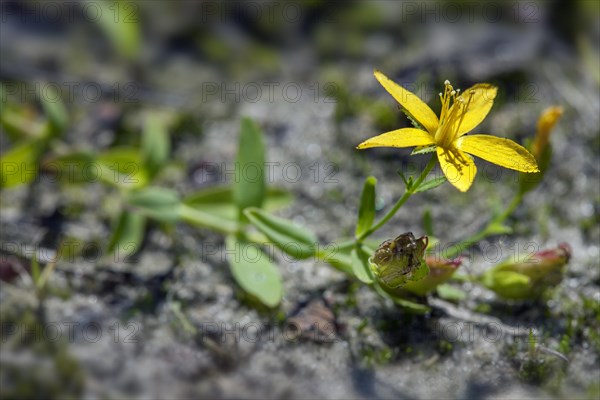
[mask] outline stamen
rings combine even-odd
[[[463,109],[460,119],[454,131],[452,136],[452,140],[455,140],[458,135],[459,130],[462,123],[466,114],[473,96],[475,94],[475,90],[471,89],[469,92],[469,97],[466,104]],[[464,101],[462,97],[460,99],[461,104],[464,104]]]

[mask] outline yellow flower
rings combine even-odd
[[[375,71],[374,76],[405,110],[408,115],[421,125],[425,129],[411,128],[398,129],[371,138],[360,144],[357,148],[362,149],[374,147],[406,147],[435,145],[441,168],[449,182],[461,191],[466,192],[470,187],[476,174],[476,167],[472,159],[466,152],[503,167],[530,173],[539,171],[535,158],[524,148],[511,140],[488,135],[465,135],[481,123],[492,107],[497,91],[495,86],[484,83],[476,84],[464,92],[453,88],[449,81],[445,81],[444,94],[440,93],[442,106],[439,119],[429,106],[414,94],[395,83],[379,71]]]

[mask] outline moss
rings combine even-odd
[[[364,346],[360,351],[360,355],[361,361],[365,366],[371,367],[379,365],[383,365],[387,364],[393,359],[394,353],[392,349],[388,347],[377,348],[373,346]]]
[[[438,341],[437,346],[438,352],[442,355],[446,355],[450,353],[454,350],[454,346],[452,343],[445,340],[442,340]]]
[[[550,363],[548,363],[546,359],[534,357],[535,358],[528,358],[522,365],[519,371],[519,377],[524,381],[528,383],[539,385],[546,382],[550,377],[552,373],[552,369]]]

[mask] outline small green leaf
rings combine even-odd
[[[399,176],[400,176],[404,183],[407,190],[410,189],[409,184],[409,182],[404,174],[402,170],[398,170],[397,172]]]
[[[501,223],[492,223],[487,229],[488,234],[491,235],[496,235],[509,234],[513,231],[511,227],[503,224]]]
[[[23,139],[44,138],[50,130],[49,122],[40,122],[33,118],[25,108],[18,109],[9,104],[4,104],[0,113],[0,125],[11,141],[16,142],[22,141]]]
[[[138,11],[139,6],[133,2],[103,0],[99,2],[95,2],[91,0],[86,0],[85,3],[94,4],[98,9],[98,18],[94,18],[110,39],[113,45],[120,55],[130,60],[134,60],[138,55],[140,49],[141,33]]]
[[[123,146],[109,149],[97,155],[96,160],[98,168],[99,166],[102,181],[120,188],[129,189],[140,188],[146,186],[149,181],[149,174],[146,168],[140,153],[137,148]]]
[[[445,176],[441,176],[422,182],[419,186],[419,187],[414,190],[414,193],[424,192],[435,188],[441,185],[446,182],[447,178]]]
[[[53,85],[47,84],[43,84],[39,86],[38,94],[43,108],[47,116],[51,126],[51,133],[54,135],[60,135],[66,130],[69,120],[68,114],[65,106],[61,99],[62,99],[62,95]]]
[[[234,201],[240,212],[249,207],[262,207],[266,191],[264,167],[265,165],[265,151],[263,137],[261,130],[255,122],[248,118],[243,118],[241,124],[238,155],[236,166],[235,181],[233,188],[233,195]]]
[[[286,219],[274,216],[261,209],[255,208],[250,208],[243,211],[248,219],[255,227],[272,241],[275,245],[288,254],[299,259],[305,259],[315,254],[315,246],[318,242],[316,235],[304,228],[298,226]]]
[[[31,275],[33,282],[37,285],[39,281],[40,275],[41,274],[40,267],[36,252],[33,252],[31,260]]]
[[[405,310],[414,314],[425,314],[431,311],[431,308],[427,305],[415,302],[402,298],[394,296],[390,296],[393,302],[401,307]]]
[[[157,187],[149,187],[129,193],[126,199],[127,204],[135,208],[139,212],[149,217],[163,222],[172,223],[179,219],[179,212],[180,200],[177,192],[169,189]]]
[[[154,176],[168,160],[170,149],[170,140],[167,128],[166,120],[160,116],[155,114],[150,114],[146,119],[143,132],[141,149],[144,162],[146,168],[149,172],[150,176]]]
[[[424,146],[418,146],[414,148],[410,155],[415,155],[426,154],[431,153],[436,151],[437,147],[436,145],[428,145]]]
[[[146,219],[142,214],[126,211],[122,211],[115,221],[111,238],[108,245],[108,252],[114,256],[114,260],[118,262],[122,262],[128,257],[136,253],[141,249],[141,245],[145,234]]]
[[[351,276],[355,276],[353,269],[353,261],[351,255],[345,252],[336,250],[330,251],[327,248],[322,251],[321,259],[335,268]]]
[[[270,261],[268,257],[261,249],[258,245],[239,239],[232,235],[228,235],[226,240],[227,258],[232,274],[236,281],[246,292],[255,297],[268,307],[276,307],[279,303],[281,299],[283,291],[281,278],[278,270]]]
[[[371,176],[365,180],[363,188],[359,209],[357,227],[356,225],[355,236],[358,237],[370,228],[375,218],[375,188],[377,181],[375,177]]]
[[[238,214],[238,210],[233,201],[233,189],[229,186],[219,186],[200,190],[190,194],[182,201],[189,206],[205,212],[225,218],[237,220]],[[267,211],[275,211],[288,205],[292,202],[293,198],[289,192],[283,189],[272,187],[268,187],[263,207]]]
[[[407,311],[414,314],[424,314],[430,312],[431,308],[424,304],[414,302],[397,296],[387,292],[380,285],[376,284],[372,287],[374,287],[381,297],[389,299]]]
[[[413,115],[408,112],[409,111],[402,107],[401,106],[401,110],[406,116],[410,121],[413,126],[418,129],[424,130],[424,129],[417,120],[417,119],[413,117]]]
[[[428,247],[431,246],[431,237],[433,234],[433,221],[430,208],[426,208],[424,212],[423,211],[422,222],[425,234],[430,238]]]
[[[189,206],[185,204],[181,203],[178,208],[179,218],[189,223],[194,225],[211,229],[218,232],[231,233],[235,232],[238,228],[238,222],[234,220],[224,218],[224,217]]]
[[[426,314],[431,311],[431,308],[427,305],[401,298],[403,297],[390,296],[392,299],[392,301],[404,309],[414,314]]]
[[[451,301],[457,301],[464,300],[467,296],[464,291],[453,286],[448,284],[439,284],[436,289],[438,296],[443,299]]]
[[[43,142],[39,140],[28,140],[12,148],[0,156],[0,187],[5,188],[9,188],[29,183],[36,179],[39,173],[37,161],[43,145]]]
[[[43,163],[42,167],[45,172],[53,174],[56,179],[68,183],[81,183],[85,182],[89,183],[98,182],[101,178],[101,171],[94,162],[94,158],[92,154],[83,152],[76,152],[57,156]]]
[[[369,260],[371,253],[367,252],[363,246],[358,246],[353,249],[351,253],[352,261],[352,269],[355,276],[362,282],[367,284],[371,284],[374,280],[370,265]]]

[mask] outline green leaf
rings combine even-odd
[[[464,291],[453,286],[448,284],[440,284],[436,288],[438,296],[443,299],[451,301],[458,301],[466,299],[467,295]]]
[[[60,135],[65,131],[68,125],[69,119],[66,107],[62,101],[62,95],[53,85],[47,84],[41,84],[38,93],[41,103],[50,123],[51,131],[52,135]]]
[[[406,190],[409,190],[410,188],[409,179],[408,181],[405,175],[402,170],[398,170],[397,172],[399,176],[400,176],[403,181],[405,185]]]
[[[389,296],[395,304],[410,312],[414,314],[425,314],[431,311],[431,308],[427,305],[415,302],[402,298],[394,296]]]
[[[245,215],[252,224],[279,248],[288,254],[299,259],[304,259],[314,255],[315,251],[315,246],[318,242],[316,235],[304,228],[298,226],[286,219],[274,216],[261,209],[255,208],[249,208],[244,211]]]
[[[128,204],[144,215],[160,221],[169,223],[176,222],[180,216],[179,212],[180,200],[177,192],[169,189],[157,187],[149,187],[129,193],[125,200]]]
[[[31,139],[15,146],[0,156],[0,187],[5,188],[9,188],[29,183],[36,179],[39,173],[39,168],[37,162],[39,156],[43,145],[43,141]]]
[[[282,188],[272,187],[267,187],[266,192],[266,197],[263,204],[263,209],[270,211],[275,211],[285,207],[291,204],[294,198],[288,191]]]
[[[380,285],[376,284],[373,286],[379,294],[379,295],[392,301],[397,305],[401,307],[407,311],[411,313],[418,314],[424,314],[430,312],[431,308],[424,304],[414,302],[397,296],[387,292]]]
[[[122,211],[116,220],[113,226],[113,232],[108,245],[108,252],[113,255],[115,261],[125,261],[125,258],[137,253],[141,248],[144,236],[146,223],[146,219],[142,214],[126,211]]]
[[[321,252],[320,257],[323,261],[329,264],[335,268],[351,276],[355,276],[353,269],[353,262],[352,258],[350,254],[340,250],[334,248],[329,250],[326,245],[324,248]]]
[[[16,143],[25,139],[41,138],[46,136],[50,129],[49,122],[38,122],[35,117],[31,115],[31,111],[26,107],[18,107],[7,101],[2,101],[0,112],[0,125],[11,141]],[[0,93],[3,96],[1,100],[5,100],[6,93]],[[3,92],[4,87],[0,84],[0,88]]]
[[[238,227],[238,222],[198,209],[189,206],[185,204],[181,203],[178,208],[179,218],[191,224],[198,226],[207,228],[224,233],[232,233],[237,231]]]
[[[109,1],[103,0],[98,2],[90,0],[86,0],[86,3],[92,4],[99,9],[96,20],[109,38],[120,55],[130,60],[134,60],[138,55],[140,49],[141,35],[141,29],[139,21],[138,9],[139,7],[138,3],[121,1]]]
[[[511,227],[503,224],[501,223],[492,223],[486,230],[489,235],[496,235],[509,234],[513,231]]]
[[[246,292],[255,297],[268,307],[276,307],[282,298],[283,290],[281,278],[278,270],[270,261],[267,255],[262,251],[258,245],[239,239],[232,235],[228,235],[226,239],[227,259],[231,269],[232,274],[236,281]]]
[[[131,147],[121,146],[123,147],[115,147],[108,150],[97,155],[96,161],[99,168],[102,180],[107,183],[123,189],[131,189],[145,187],[149,182],[149,174],[138,149]]]
[[[101,178],[101,170],[94,162],[94,158],[92,154],[84,152],[76,152],[57,156],[43,163],[43,171],[53,174],[56,179],[68,183],[81,183],[85,182],[89,183],[98,182]]]
[[[447,178],[445,176],[441,176],[422,182],[419,186],[419,187],[414,190],[414,193],[424,192],[435,188],[441,185],[446,182]]]
[[[401,110],[411,122],[411,123],[415,128],[419,129],[424,130],[424,129],[417,120],[417,119],[413,117],[413,115],[408,112],[409,111],[402,107],[401,106]]]
[[[33,252],[31,260],[31,275],[33,282],[37,285],[39,281],[41,273],[40,267],[38,259],[37,254],[36,252]]]
[[[356,225],[355,236],[358,237],[370,228],[375,218],[375,188],[377,181],[376,177],[370,176],[365,181],[363,188],[359,209],[357,227]]]
[[[362,282],[367,284],[371,284],[374,280],[372,272],[370,267],[369,258],[372,255],[362,246],[358,246],[353,249],[351,253],[352,261],[352,269],[355,276]]]
[[[426,154],[431,153],[436,151],[437,147],[436,145],[428,145],[424,146],[418,146],[414,148],[410,155],[415,155]]]
[[[144,164],[152,177],[164,166],[168,159],[170,151],[170,140],[167,128],[166,120],[160,116],[155,114],[150,114],[146,119],[143,132],[141,150]]]
[[[262,132],[254,121],[248,118],[243,118],[241,124],[239,146],[233,194],[234,201],[240,211],[248,207],[262,207],[266,191],[264,167],[265,165],[265,151]]]
[[[425,234],[430,238],[428,247],[431,246],[431,237],[433,234],[433,221],[430,208],[426,208],[424,212],[423,211],[422,222]]]
[[[200,190],[190,194],[184,198],[183,203],[199,210],[225,218],[237,220],[238,216],[238,209],[233,200],[233,189],[229,186],[220,186]],[[283,189],[268,186],[263,207],[265,210],[272,211],[282,208],[290,204],[293,199],[289,192]]]
[[[431,251],[435,249],[435,247],[439,244],[440,240],[436,237],[427,235],[429,239],[428,245],[427,247],[427,251]]]

